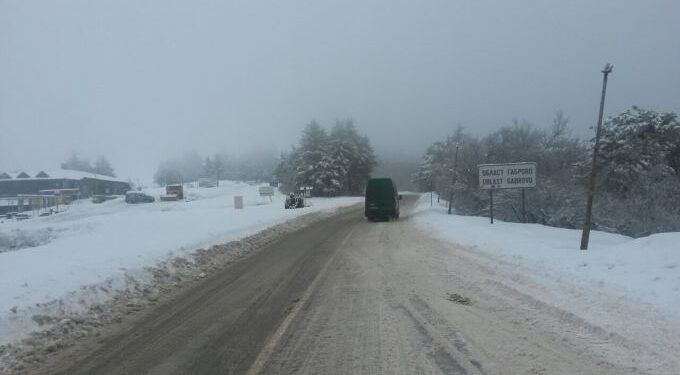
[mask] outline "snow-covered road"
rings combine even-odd
[[[421,204],[397,223],[369,223],[358,226],[343,246],[307,303],[279,341],[261,373],[395,373],[404,374],[423,373],[466,374],[676,374],[680,369],[678,358],[680,324],[670,315],[664,315],[646,305],[641,307],[638,300],[614,295],[600,290],[590,294],[579,288],[579,280],[561,280],[558,271],[510,261],[493,252],[439,241],[431,235],[439,230],[449,234],[448,240],[455,240],[457,232],[462,240],[482,234],[464,226],[466,218],[457,218],[458,228],[450,230],[453,222],[442,210],[429,211]],[[595,311],[613,314],[591,320]],[[483,245],[493,234],[476,238]],[[524,244],[526,251],[530,251],[532,241],[528,239]],[[511,242],[513,233],[505,228],[506,237]],[[439,216],[446,226],[434,224]],[[487,227],[486,231],[504,231],[503,227],[495,229]],[[627,329],[626,324],[634,324],[635,330]],[[649,337],[640,334],[646,329]]]
[[[448,216],[443,207],[429,208],[427,203],[406,195],[400,221],[368,223],[357,206],[336,216],[315,219],[311,225],[272,239],[238,261],[215,268],[214,273],[152,303],[127,308],[128,317],[112,323],[106,331],[84,323],[65,322],[64,327],[85,326],[70,332],[70,341],[54,337],[52,344],[23,357],[24,372],[49,374],[130,373],[232,373],[471,374],[680,374],[680,322],[672,296],[675,274],[663,265],[675,263],[675,253],[662,245],[670,234],[635,240],[621,236],[593,232],[591,251],[583,253],[569,245],[576,231],[530,225],[499,223],[490,226],[484,218]],[[665,295],[644,295],[645,287],[626,285],[615,272],[625,272],[633,280],[660,276]],[[613,273],[583,271],[590,265]],[[650,292],[656,284],[647,283]]]

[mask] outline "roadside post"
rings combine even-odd
[[[603,75],[602,91],[596,132],[595,143],[593,148],[591,169],[587,193],[587,199],[585,217],[581,240],[580,249],[583,250],[587,250],[589,242],[589,238],[592,224],[592,209],[594,196],[599,146],[605,100],[608,76],[613,71],[613,65],[607,63],[602,71]]]
[[[241,195],[237,195],[235,196],[234,197],[234,208],[237,209],[243,209],[243,196]]]
[[[494,223],[493,208],[493,188],[491,188],[490,190],[489,188],[490,204],[490,223],[492,224]]]
[[[527,222],[526,215],[526,199],[525,188],[523,188],[521,189],[522,197],[522,201],[521,208],[523,223],[525,223]]]
[[[478,165],[479,173],[479,183],[480,189],[489,189],[490,213],[490,220],[493,225],[493,191],[497,189],[521,189],[522,201],[521,206],[523,222],[526,222],[526,200],[525,189],[535,187],[536,185],[536,172],[537,162],[522,162],[520,163],[490,164],[484,164]]]
[[[430,191],[430,205],[432,208],[433,204],[433,200],[434,182],[433,175],[430,175],[429,183]]]

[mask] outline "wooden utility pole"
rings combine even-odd
[[[457,159],[459,147],[460,147],[459,144],[456,144],[455,154],[454,159],[454,164],[452,172],[452,184],[450,189],[448,209],[449,216],[452,212],[452,203],[454,192],[454,187],[456,182],[457,170]]]
[[[523,223],[525,223],[527,222],[526,211],[526,197],[525,190],[523,187],[521,190],[521,199],[522,197],[521,206],[521,211]]]
[[[490,223],[493,224],[494,222],[493,203],[493,188],[491,188],[490,190],[489,188],[490,206],[490,213],[489,211],[490,219]]]
[[[602,71],[603,75],[603,81],[601,98],[599,114],[596,132],[595,144],[594,144],[591,170],[587,194],[587,201],[584,224],[582,234],[580,249],[583,250],[587,250],[589,242],[589,238],[592,222],[592,208],[594,195],[597,167],[597,160],[599,148],[599,144],[605,99],[606,90],[608,75],[613,71],[613,65],[607,63]]]

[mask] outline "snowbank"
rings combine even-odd
[[[454,244],[451,251],[459,251],[491,269],[513,288],[535,299],[542,301],[572,315],[572,319],[581,319],[596,327],[601,327],[617,336],[650,347],[659,352],[677,352],[680,348],[680,245],[680,233],[663,233],[636,239],[621,235],[595,231],[591,233],[588,251],[579,250],[581,231],[549,227],[535,224],[509,223],[498,221],[491,225],[488,218],[451,215],[446,215],[446,208],[441,206],[430,207],[429,197],[422,196],[412,217],[416,225],[436,238]]]
[[[36,328],[32,321],[20,315],[35,312],[35,307],[57,301],[61,311],[77,310],[110,297],[112,289],[123,288],[133,279],[142,281],[149,276],[145,268],[175,257],[189,256],[196,249],[241,238],[307,213],[350,205],[359,202],[359,198],[310,199],[312,207],[294,210],[284,210],[284,196],[277,194],[271,203],[259,196],[258,187],[235,182],[221,182],[218,188],[189,188],[184,192],[190,201],[158,202],[161,189],[145,191],[157,198],[155,203],[130,205],[121,198],[99,204],[83,201],[75,202],[65,213],[18,222],[11,221],[0,224],[0,245],[5,244],[0,251],[0,345],[17,340]],[[243,195],[245,207],[241,211],[233,208],[233,195]],[[86,296],[75,292],[87,288],[96,291]],[[100,284],[102,288],[91,288]]]
[[[495,220],[492,226],[488,218],[452,215],[446,215],[445,207],[430,207],[429,199],[420,198],[415,217],[418,226],[433,233],[438,238],[497,256],[511,263],[538,267],[537,277],[546,276],[553,279],[580,281],[632,295],[657,307],[680,315],[680,233],[663,233],[636,239],[621,235],[595,231],[591,232],[588,251],[579,251],[581,231],[551,227],[535,224],[508,223]]]

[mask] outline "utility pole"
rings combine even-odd
[[[597,167],[597,161],[603,114],[606,90],[608,75],[613,71],[613,65],[607,63],[602,71],[603,75],[603,81],[600,107],[595,140],[590,177],[587,193],[587,201],[584,224],[582,234],[580,249],[583,250],[587,250],[589,241],[589,237],[592,223],[592,208],[594,195]]]
[[[460,147],[459,144],[456,144],[455,154],[454,159],[454,164],[452,174],[452,185],[451,185],[449,197],[448,212],[449,216],[452,212],[452,203],[454,192],[454,187],[456,182],[457,170],[457,159],[459,147]]]

